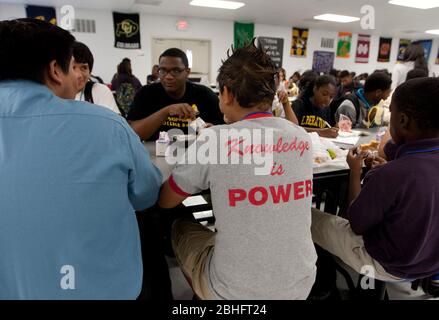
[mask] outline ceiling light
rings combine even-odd
[[[439,29],[434,29],[436,30],[427,30],[426,33],[428,34],[439,35]]]
[[[190,4],[190,5],[214,8],[226,9],[230,9],[234,10],[243,7],[246,3],[230,1],[218,0],[193,0]]]
[[[314,16],[314,19],[319,20],[329,21],[333,22],[346,23],[357,21],[361,20],[360,19],[360,18],[348,16],[333,14],[324,14],[322,15]]]
[[[439,0],[390,0],[389,3],[391,4],[408,7],[420,9],[429,9],[439,7]]]

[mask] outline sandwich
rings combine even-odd
[[[371,153],[377,151],[378,151],[379,143],[378,141],[374,140],[373,139],[370,143],[366,144],[361,144],[359,147],[359,152],[362,153]]]

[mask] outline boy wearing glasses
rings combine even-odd
[[[195,104],[199,112],[199,115],[205,122],[213,124],[219,124],[223,123],[223,117],[219,110],[219,103],[217,95],[207,87],[189,82],[188,77],[190,73],[188,59],[186,55],[182,50],[175,48],[171,48],[162,53],[159,59],[159,67],[158,71],[160,79],[160,83],[144,86],[137,94],[131,107],[127,118],[132,127],[142,140],[156,140],[159,132],[174,129],[180,129],[187,134],[188,122],[191,119],[195,119],[195,111],[191,106]]]

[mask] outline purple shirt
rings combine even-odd
[[[384,267],[387,272],[397,277],[408,279],[416,279],[430,276],[439,272],[439,138],[408,143],[397,147],[391,141],[385,148],[387,156],[394,155],[394,160],[383,166],[373,169],[366,175],[361,192],[351,205],[348,212],[350,224],[355,233],[363,236],[367,252]]]

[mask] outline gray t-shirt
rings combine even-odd
[[[347,116],[351,119],[353,128],[366,128],[365,123],[364,125],[363,121],[367,121],[368,110],[366,108],[364,104],[361,100],[359,100],[360,106],[360,115],[358,119],[358,124],[356,121],[357,117],[357,113],[354,105],[352,101],[348,99],[346,99],[341,103],[336,112],[335,117],[337,124],[338,122],[341,114]]]
[[[255,175],[256,164],[178,164],[172,174],[175,183],[183,191],[191,195],[210,188],[217,231],[214,250],[212,250],[206,266],[206,277],[212,293],[216,299],[306,299],[315,280],[316,266],[316,255],[310,232],[311,220],[312,184],[312,158],[311,141],[304,129],[284,119],[271,117],[265,117],[240,121],[230,125],[217,126],[203,131],[196,143],[198,149],[202,144],[203,136],[217,136],[218,140],[212,139],[207,144],[218,152],[218,156],[222,152],[238,155],[240,150],[245,153],[252,149],[256,155],[265,143],[253,143],[253,149],[248,146],[252,144],[247,138],[237,140],[242,148],[238,149],[236,144],[228,144],[219,138],[222,129],[249,129],[254,133],[256,129],[273,130],[273,140],[264,147],[273,157],[275,170],[269,170],[268,175]]]

